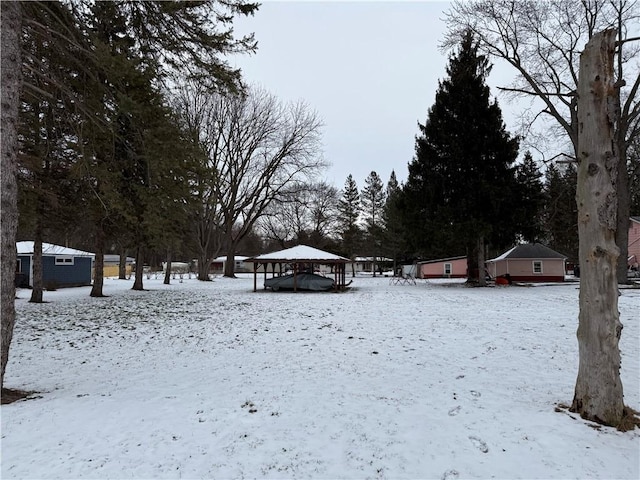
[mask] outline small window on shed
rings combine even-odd
[[[533,261],[533,273],[537,274],[541,274],[543,273],[542,262],[543,261]]]
[[[74,256],[65,255],[63,256],[56,256],[55,259],[55,265],[57,266],[70,265],[74,265]]]
[[[451,275],[452,273],[452,264],[450,263],[444,263],[444,274],[447,275]]]

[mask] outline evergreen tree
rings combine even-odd
[[[555,164],[550,164],[546,173],[545,186],[546,200],[544,210],[545,235],[549,247],[567,256],[570,262],[578,263],[578,236],[576,195],[577,171],[574,164],[570,163],[561,172]]]
[[[339,199],[337,208],[339,213],[339,232],[341,240],[341,247],[344,255],[353,260],[357,249],[360,243],[361,231],[358,222],[360,211],[360,195],[356,183],[350,173],[346,180],[344,188],[340,199]],[[355,264],[352,262],[352,276],[355,276]]]
[[[543,234],[543,212],[545,200],[544,186],[541,179],[543,175],[540,171],[530,152],[527,150],[521,164],[516,167],[516,180],[517,188],[514,190],[515,196],[513,200],[514,204],[513,212],[518,216],[512,220],[518,228],[518,233],[526,240],[532,242],[539,241]]]
[[[402,210],[401,201],[402,189],[396,178],[395,171],[392,171],[391,175],[386,187],[386,199],[383,211],[384,234],[383,238],[384,254],[394,259],[394,274],[397,273],[397,262],[405,244],[404,239],[404,228],[402,220]]]
[[[484,275],[478,275],[484,263],[485,241],[498,248],[513,243],[518,232],[513,220],[513,200],[516,183],[514,163],[518,152],[518,140],[511,137],[505,128],[497,101],[490,99],[490,91],[486,83],[490,68],[487,58],[479,54],[471,32],[466,32],[459,49],[450,59],[447,69],[448,78],[440,82],[434,105],[430,108],[425,125],[419,124],[420,133],[416,140],[416,154],[409,166],[409,174],[405,191],[405,205],[410,208],[405,226],[414,230],[411,241],[421,250],[450,255],[466,253],[470,278],[484,282]]]
[[[386,198],[383,184],[378,174],[373,170],[365,180],[365,185],[361,194],[362,209],[365,225],[367,237],[366,236],[367,250],[373,256],[373,275],[376,276],[377,257],[382,252],[383,229],[384,225],[383,218],[383,212]]]

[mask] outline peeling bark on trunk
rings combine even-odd
[[[0,130],[1,144],[0,191],[1,239],[0,257],[1,273],[0,277],[1,291],[1,365],[0,386],[4,386],[4,379],[15,322],[15,272],[17,259],[16,248],[16,238],[18,219],[17,196],[17,148],[18,144],[17,129],[19,98],[22,81],[21,74],[21,42],[20,38],[22,10],[21,2],[0,2],[1,32],[0,36],[1,74],[1,113]]]
[[[618,426],[623,416],[623,391],[620,375],[620,361],[619,342],[622,326],[619,320],[616,268],[619,251],[615,241],[617,222],[617,195],[616,186],[618,161],[613,134],[616,120],[613,78],[613,60],[616,30],[608,30],[597,34],[590,40],[580,58],[580,71],[578,87],[579,161],[577,193],[580,267],[579,322],[577,333],[579,348],[579,368],[571,410],[578,413],[584,418],[608,425]]]

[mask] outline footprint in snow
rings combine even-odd
[[[459,473],[455,470],[452,469],[445,472],[441,478],[441,480],[453,480],[458,478],[459,477]]]
[[[471,395],[476,398],[479,398],[481,395],[481,393],[477,391],[473,390],[469,392],[471,393]]]
[[[489,449],[486,443],[481,439],[475,436],[469,436],[469,438],[474,446],[483,453],[488,453]]]
[[[461,406],[456,406],[448,411],[448,415],[451,416],[457,416],[461,409]]]

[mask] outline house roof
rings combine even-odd
[[[304,245],[299,245],[294,247],[275,252],[269,253],[246,259],[246,262],[268,263],[287,262],[311,262],[338,263],[350,263],[350,259],[343,257],[308,246]]]
[[[211,261],[213,262],[226,262],[228,257],[225,254],[224,256],[220,256]],[[234,260],[237,261],[244,261],[249,258],[249,257],[237,255],[234,255]]]
[[[640,216],[633,216],[631,217],[630,217],[632,221],[636,221],[634,222],[640,223]]]
[[[447,262],[457,260],[465,259],[468,257],[464,256],[455,256],[457,257],[452,257],[437,259],[422,261],[415,262],[418,264],[430,264],[434,263]]]
[[[82,256],[89,257],[95,257],[94,253],[87,252],[44,242],[42,244],[42,253],[47,256],[56,255]],[[34,241],[22,241],[16,243],[16,246],[18,255],[32,255],[34,252]]]
[[[487,261],[488,262],[494,262],[506,259],[566,259],[567,257],[539,243],[526,244],[518,245],[507,251],[495,258]]]
[[[356,262],[371,262],[375,259],[374,258],[373,256],[365,257],[367,256],[358,256],[353,260]],[[376,257],[376,261],[379,262],[391,262],[394,260],[393,259],[386,257]]]

